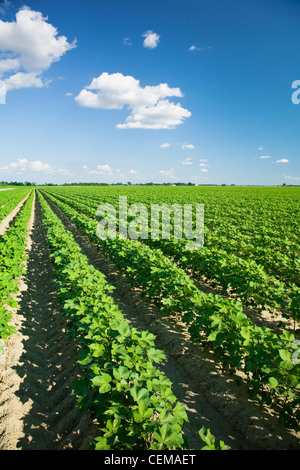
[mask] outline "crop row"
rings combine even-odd
[[[4,234],[0,239],[0,269],[1,273],[0,286],[0,338],[5,339],[12,334],[16,332],[15,328],[9,324],[11,320],[11,311],[6,307],[16,307],[17,303],[11,294],[17,294],[19,290],[18,284],[20,276],[25,273],[26,247],[26,239],[28,232],[28,226],[33,204],[34,192],[32,192],[17,216],[13,224]]]
[[[241,302],[223,298],[219,295],[207,294],[199,290],[187,274],[158,249],[153,249],[137,240],[126,239],[118,237],[100,239],[97,235],[97,221],[77,211],[69,205],[47,194],[50,199],[96,244],[103,249],[116,264],[124,270],[133,283],[140,285],[153,301],[159,305],[162,312],[169,312],[180,315],[187,324],[192,340],[213,348],[217,356],[226,368],[233,371],[241,370],[245,373],[250,389],[256,398],[279,409],[280,415],[288,425],[295,426],[299,417],[299,389],[300,385],[299,368],[292,358],[295,336],[285,331],[278,336],[268,328],[255,326],[244,313]]]
[[[192,273],[194,277],[205,275],[215,286],[222,289],[223,294],[227,294],[229,288],[232,295],[241,300],[245,306],[252,306],[272,311],[280,310],[283,316],[296,322],[300,319],[299,306],[300,287],[290,280],[290,285],[283,282],[276,277],[267,273],[263,267],[255,259],[242,257],[228,251],[225,246],[221,247],[216,243],[217,237],[211,237],[205,238],[205,245],[199,250],[185,250],[187,240],[176,239],[171,235],[170,240],[149,238],[142,241],[151,247],[160,249],[165,255],[170,257],[182,268]],[[96,206],[90,202],[81,200],[71,196],[59,194],[59,198],[84,213],[96,219]],[[294,272],[287,259],[286,261],[290,271]]]
[[[128,191],[128,205],[138,202],[148,206],[153,203],[161,204],[161,200],[170,206],[174,203],[182,204],[191,203],[194,210],[196,202],[205,204],[205,243],[207,247],[212,245],[216,248],[221,249],[244,259],[252,258],[268,273],[289,284],[299,280],[300,267],[299,262],[299,227],[295,222],[299,216],[299,206],[297,202],[297,194],[286,201],[287,195],[283,193],[274,195],[270,193],[270,198],[258,199],[256,192],[247,197],[247,193],[230,193],[230,200],[226,199],[226,193],[220,198],[217,191],[213,192],[213,197],[208,197],[203,189],[197,193],[183,193],[183,197],[180,192],[164,191],[160,188],[151,193],[139,188],[128,188],[133,191]],[[54,188],[55,194],[60,195],[73,196],[91,205],[96,208],[100,203],[111,203],[118,208],[118,197],[123,191],[119,188],[109,188],[101,191],[101,188],[86,188],[83,193],[81,188]]]
[[[18,191],[17,194],[13,193],[13,195],[8,195],[12,197],[8,197],[0,201],[0,222],[7,216],[11,213],[11,212],[26,196],[26,192],[24,191]],[[7,193],[6,190],[5,193]]]
[[[155,347],[155,336],[146,331],[140,331],[130,326],[111,297],[112,287],[107,283],[104,275],[90,264],[71,234],[52,211],[46,201],[40,196],[40,202],[58,288],[58,299],[62,306],[62,313],[68,317],[68,333],[78,344],[83,376],[76,381],[74,390],[81,409],[89,409],[100,424],[99,435],[96,439],[95,450],[118,449],[124,450],[133,449],[184,449],[188,448],[182,433],[183,423],[188,420],[184,407],[178,401],[171,390],[172,382],[154,365],[165,359],[164,353]],[[211,449],[218,447],[211,440],[210,431],[203,428],[200,434],[205,441],[209,440]],[[226,448],[221,441],[221,447]]]

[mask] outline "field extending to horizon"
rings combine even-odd
[[[0,299],[0,449],[76,449],[119,450],[224,449],[242,450],[299,449],[300,361],[299,211],[300,187],[144,186],[22,186],[10,191],[0,191]],[[174,236],[175,215],[170,217],[170,237],[162,238],[163,222],[158,237],[152,237],[151,207],[164,204],[170,207],[192,207],[193,231],[188,233],[182,220],[182,238]],[[198,250],[186,250],[198,230],[195,208],[197,204],[204,207],[204,245]],[[115,209],[110,236],[99,238],[99,206]],[[131,238],[119,234],[125,225],[129,233],[143,229],[147,236]],[[127,219],[120,219],[120,197],[127,201]]]

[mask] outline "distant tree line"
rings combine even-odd
[[[18,182],[14,181],[10,182],[2,181],[0,183],[1,187],[2,185],[9,186],[36,186],[36,183],[32,182],[24,181],[26,182]]]
[[[191,182],[186,183],[182,182],[174,182],[156,183],[152,182],[142,183],[135,183],[129,182],[125,183],[119,182],[115,183],[93,182],[78,182],[58,184],[56,183],[46,183],[38,185],[34,182],[27,182],[29,181],[21,182],[13,181],[9,182],[5,181],[1,181],[0,186],[196,186],[196,184]],[[197,186],[237,186],[234,184],[217,184],[202,183]],[[280,185],[273,185],[271,186],[292,187],[299,187],[299,185],[293,184],[288,185],[284,183]],[[265,185],[236,185],[239,186],[263,186]],[[271,185],[266,185],[267,186]]]

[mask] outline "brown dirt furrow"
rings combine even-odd
[[[203,426],[210,428],[217,441],[222,440],[232,449],[236,450],[245,449],[252,450],[299,449],[299,435],[281,425],[275,413],[267,407],[263,408],[250,399],[246,385],[237,385],[233,376],[225,374],[211,351],[205,351],[198,345],[191,342],[185,326],[178,318],[163,316],[157,307],[152,303],[150,299],[144,296],[142,290],[131,285],[126,276],[105,254],[84,235],[75,226],[53,203],[48,200],[49,204],[62,221],[67,229],[72,232],[83,253],[87,256],[91,264],[105,274],[108,282],[115,287],[113,298],[129,322],[137,328],[147,330],[156,335],[155,345],[165,352],[167,359],[162,366],[163,371],[173,383],[173,390],[178,399],[185,405],[190,422],[185,426],[185,433],[192,448],[198,449],[204,444],[198,440],[198,430]]]

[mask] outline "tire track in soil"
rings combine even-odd
[[[162,315],[157,307],[144,295],[142,289],[131,286],[124,272],[120,271],[104,252],[91,242],[85,234],[81,233],[68,217],[43,194],[50,206],[63,223],[66,229],[70,230],[82,251],[88,258],[90,262],[106,276],[108,282],[116,288],[112,294],[121,311],[130,323],[137,328],[146,329],[156,335],[155,346],[163,350],[167,359],[160,367],[173,383],[172,389],[177,398],[186,408],[190,422],[186,425],[184,431],[193,449],[200,449],[204,444],[199,440],[197,432],[203,426],[210,428],[217,441],[222,440],[233,450],[256,450],[299,449],[299,438],[279,423],[278,419],[271,409],[264,409],[249,399],[247,387],[242,385],[236,385],[232,376],[223,373],[221,369],[215,361],[214,356],[190,341],[184,325],[180,320]]]
[[[80,366],[76,362],[78,358],[75,342],[66,337],[67,321],[60,313],[60,307],[57,301],[57,292],[53,277],[53,272],[39,203],[36,197],[35,218],[32,234],[32,245],[27,265],[27,273],[24,280],[28,288],[23,293],[19,304],[18,315],[22,320],[18,333],[22,338],[22,352],[16,362],[7,373],[7,381],[2,398],[2,435],[0,439],[0,450],[61,450],[65,449],[88,450],[91,442],[96,434],[96,426],[92,421],[88,413],[82,414],[76,407],[76,397],[71,394],[73,382],[80,374]],[[5,419],[10,420],[5,428]],[[11,422],[13,413],[15,422]]]

